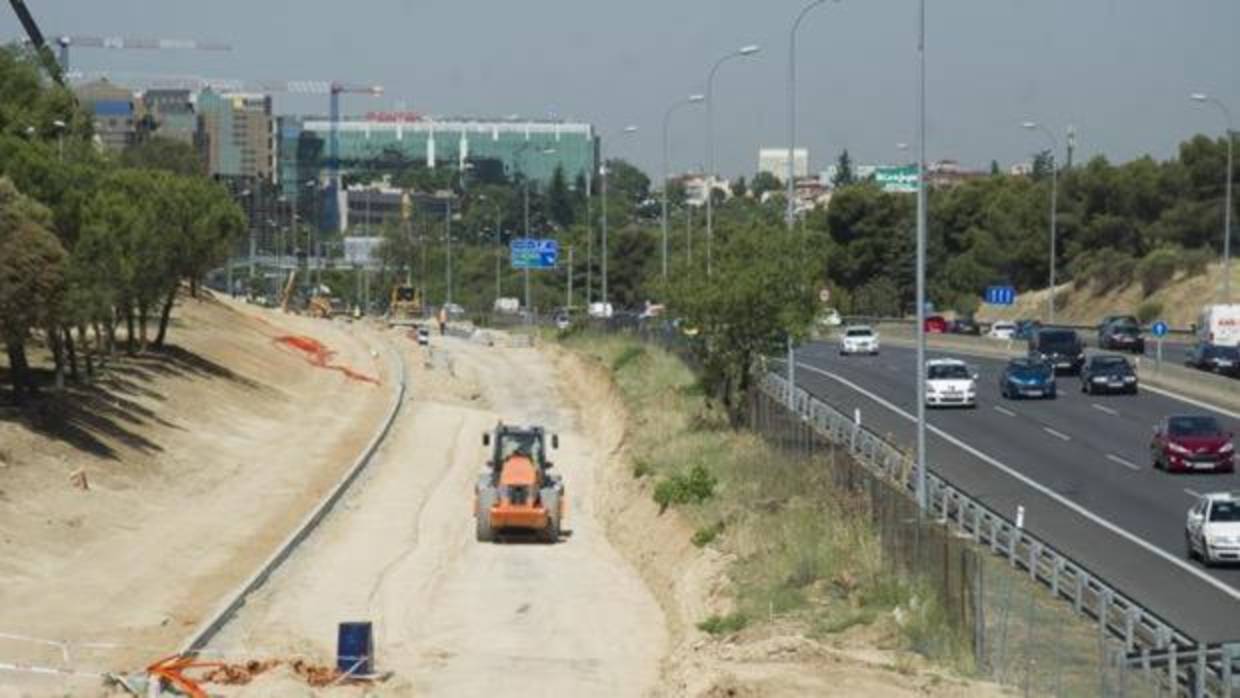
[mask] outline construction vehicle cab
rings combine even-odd
[[[508,532],[527,532],[536,534],[546,542],[553,543],[559,540],[564,509],[564,486],[561,476],[553,471],[553,464],[548,458],[546,431],[541,427],[518,427],[500,423],[493,432],[483,433],[483,445],[492,448],[491,456],[475,487],[475,512],[477,540],[485,542],[494,541],[498,534]],[[558,436],[553,434],[549,440],[551,449],[558,449]]]
[[[414,286],[410,284],[398,284],[393,286],[389,303],[387,319],[390,326],[414,325],[423,312],[421,298]]]

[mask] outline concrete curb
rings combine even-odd
[[[388,434],[403,404],[406,391],[405,365],[398,352],[389,345],[387,348],[397,382],[393,395],[393,402],[379,429],[350,468],[325,497],[301,522],[293,532],[260,567],[257,572],[232,593],[228,595],[215,612],[203,621],[178,651],[181,655],[195,654],[207,645],[245,604],[247,597],[263,585],[271,575],[319,525],[369,463]]]

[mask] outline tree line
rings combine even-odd
[[[48,349],[57,386],[94,373],[96,361],[122,350],[133,352],[164,345],[175,298],[184,281],[196,294],[198,280],[227,257],[232,241],[245,227],[245,217],[224,188],[207,178],[198,154],[191,146],[155,136],[117,156],[104,152],[94,142],[91,121],[70,92],[41,77],[35,57],[17,48],[0,49],[0,192],[0,334],[8,357],[9,375],[17,402],[24,402],[37,388],[27,350],[33,345]]]

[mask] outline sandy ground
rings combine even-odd
[[[410,401],[397,426],[369,470],[320,530],[254,598],[210,648],[215,651],[253,656],[305,656],[329,664],[334,654],[338,621],[368,620],[374,623],[378,670],[395,672],[393,678],[374,689],[380,695],[483,696],[641,696],[652,690],[667,643],[663,612],[636,572],[609,543],[594,503],[603,464],[609,460],[604,443],[587,428],[548,356],[536,350],[486,346],[435,336],[432,362],[415,351],[410,357]],[[542,424],[559,433],[562,447],[552,455],[567,484],[569,535],[555,546],[528,543],[482,544],[475,542],[471,512],[473,483],[487,455],[479,437],[498,420]],[[306,686],[278,672],[233,692],[237,695],[305,696]],[[358,689],[327,690],[357,696]]]
[[[0,663],[34,664],[93,672],[136,669],[174,650],[227,593],[256,569],[361,451],[391,404],[391,386],[373,347],[343,325],[220,303],[188,300],[178,309],[170,340],[186,351],[175,358],[152,356],[117,360],[90,412],[73,421],[71,438],[38,433],[14,418],[0,420]],[[99,695],[98,679],[50,677],[0,670],[0,695]],[[309,365],[300,355],[274,344],[272,337],[289,332],[314,336],[338,352],[338,361],[386,382],[380,387]],[[79,468],[86,473],[89,490],[72,487],[67,476]],[[58,647],[37,640],[69,642]]]

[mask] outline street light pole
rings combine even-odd
[[[661,269],[662,279],[666,284],[668,273],[668,243],[669,231],[668,212],[669,208],[668,193],[668,181],[670,177],[669,160],[669,125],[672,114],[681,107],[702,102],[706,99],[704,95],[694,94],[683,100],[677,101],[668,108],[664,115],[662,135],[663,176],[662,199],[662,216],[661,220],[662,234]]]
[[[1037,130],[1046,136],[1051,145],[1050,155],[1051,175],[1050,226],[1049,292],[1048,297],[1048,324],[1054,325],[1055,319],[1055,304],[1057,241],[1057,172],[1056,153],[1058,149],[1058,141],[1052,132],[1043,125],[1035,122],[1028,121],[1023,123],[1022,127],[1028,130]]]
[[[789,35],[789,55],[787,88],[789,135],[786,192],[786,225],[791,230],[796,215],[795,196],[795,154],[796,132],[796,39],[797,31],[801,23],[811,10],[823,4],[828,0],[815,0],[802,9],[792,24]]]
[[[747,45],[720,58],[714,63],[708,74],[706,92],[707,122],[707,170],[705,179],[706,183],[706,225],[707,247],[707,275],[710,276],[712,269],[713,217],[713,181],[715,166],[713,124],[714,126],[714,107],[713,84],[716,73],[723,64],[731,59],[749,56],[757,53],[761,48],[756,45]]]
[[[1233,149],[1235,138],[1235,132],[1230,111],[1223,102],[1216,98],[1202,93],[1195,93],[1191,97],[1194,101],[1213,104],[1222,111],[1227,127],[1227,166],[1225,177],[1223,250],[1223,270],[1222,303],[1231,303],[1230,287],[1231,277],[1230,249],[1233,208],[1232,198],[1234,163]]]
[[[445,225],[446,247],[446,280],[445,305],[450,305],[452,302],[452,274],[451,219],[451,199],[450,196],[445,199]]]
[[[925,365],[926,343],[925,326],[926,304],[927,189],[926,164],[926,71],[925,48],[925,0],[920,0],[919,6],[918,69],[918,164],[916,266],[917,372],[916,383],[917,410],[916,459],[916,496],[919,510],[923,516],[927,510],[926,459],[926,384]]]

